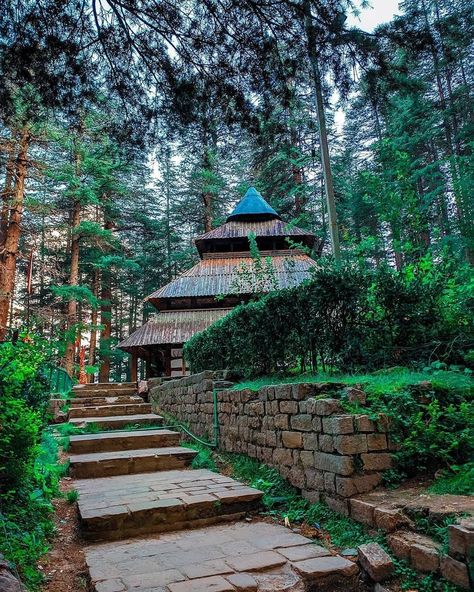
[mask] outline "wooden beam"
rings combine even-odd
[[[130,365],[130,381],[133,382],[137,382],[138,376],[138,356],[135,350],[133,350],[131,354]]]

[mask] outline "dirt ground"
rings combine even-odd
[[[40,568],[45,576],[45,582],[42,588],[43,592],[87,592],[89,588],[84,554],[82,549],[83,545],[80,535],[76,501],[71,504],[64,498],[54,500],[55,514],[54,519],[56,526],[56,535],[53,541],[49,552],[40,563]],[[66,477],[61,480],[60,487],[64,494],[73,489],[71,479]]]

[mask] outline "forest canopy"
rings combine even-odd
[[[55,355],[71,375],[77,368],[82,343],[87,342],[86,367],[102,381],[126,379],[127,356],[114,346],[150,317],[153,308],[142,299],[186,269],[198,258],[191,238],[220,224],[251,182],[285,219],[317,235],[315,256],[327,255],[370,271],[385,266],[401,273],[419,273],[428,263],[439,284],[462,291],[462,301],[472,307],[472,266],[474,262],[473,185],[473,48],[474,12],[471,0],[404,0],[393,19],[370,32],[348,24],[365,3],[351,0],[204,0],[200,1],[114,0],[5,0],[0,10],[0,340],[9,340],[15,331],[34,331],[55,343]]]

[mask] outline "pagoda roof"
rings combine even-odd
[[[154,292],[146,299],[156,307],[160,309],[162,300],[181,298],[205,297],[262,293],[285,288],[293,287],[310,278],[310,271],[317,264],[314,260],[297,250],[289,249],[276,251],[261,251],[261,259],[265,267],[268,257],[271,261],[269,272],[260,277],[255,268],[256,262],[248,252],[236,253],[205,253],[202,260],[193,267],[166,285]]]
[[[256,220],[281,219],[278,213],[269,205],[258,191],[254,187],[250,187],[242,199],[227,218],[227,222],[234,220]]]
[[[232,309],[226,308],[219,308],[215,309],[163,311],[158,313],[151,319],[120,343],[117,346],[124,351],[131,351],[132,349],[154,345],[171,345],[184,343],[188,340],[196,333],[204,330],[210,325],[227,314]]]
[[[230,239],[243,238],[247,238],[251,232],[257,237],[291,237],[294,241],[303,243],[306,247],[313,248],[316,239],[315,235],[308,231],[285,222],[280,219],[272,219],[268,220],[232,220],[214,229],[195,238],[195,244],[201,254],[204,250],[205,241],[225,241]]]

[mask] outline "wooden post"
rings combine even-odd
[[[130,381],[133,382],[137,382],[138,374],[138,357],[136,352],[132,351],[131,355],[130,368]]]

